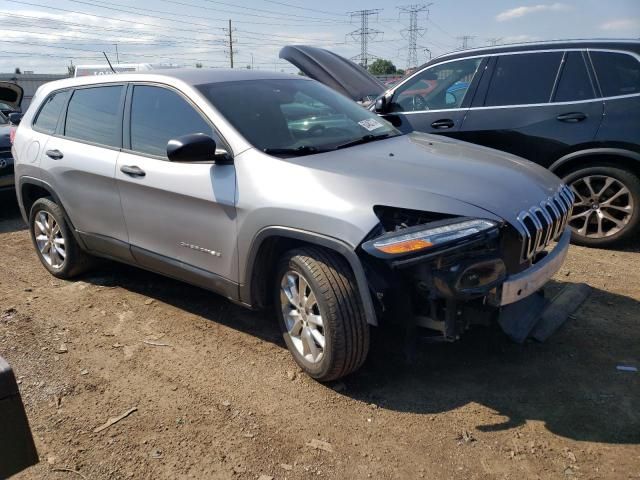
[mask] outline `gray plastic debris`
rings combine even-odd
[[[632,372],[637,372],[638,370],[637,368],[633,366],[623,365],[619,365],[615,368],[619,371]]]

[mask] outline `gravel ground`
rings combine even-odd
[[[211,293],[137,269],[109,263],[72,283],[55,279],[40,266],[11,195],[0,197],[0,352],[15,369],[41,461],[15,479],[231,478],[242,479],[367,479],[538,479],[640,479],[640,373],[617,371],[618,364],[640,367],[640,248],[609,251],[572,247],[567,261],[554,280],[556,287],[568,282],[586,282],[594,288],[590,297],[547,343],[512,344],[498,331],[476,328],[455,344],[421,344],[415,362],[408,366],[379,337],[363,370],[339,382],[323,386],[299,372],[280,338],[273,315],[247,311]],[[94,428],[134,407],[138,409],[114,425],[94,434]]]

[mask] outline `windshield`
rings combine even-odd
[[[305,155],[346,147],[355,144],[401,134],[391,124],[352,101],[318,82],[294,78],[290,79],[252,80],[206,84],[198,87],[215,108],[256,148],[277,156]]]

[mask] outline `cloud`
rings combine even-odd
[[[500,13],[496,17],[496,21],[506,21],[520,18],[533,13],[548,12],[559,12],[572,10],[569,5],[561,3],[555,3],[551,4],[541,4],[529,6],[522,6],[506,10]]]
[[[599,26],[600,29],[609,31],[628,30],[636,30],[640,29],[640,19],[634,18],[630,18],[626,19],[615,19],[608,21],[604,23]]]

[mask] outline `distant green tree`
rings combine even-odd
[[[397,69],[396,72],[399,76],[404,76],[405,74],[405,70],[403,69]]]
[[[387,75],[396,73],[396,68],[394,64],[390,60],[382,59],[376,59],[368,68],[369,72],[374,75]]]
[[[199,62],[195,64],[195,67],[198,68],[202,68],[203,66],[203,64]]]
[[[21,69],[18,67],[16,67],[14,73],[17,74],[21,74]]]

